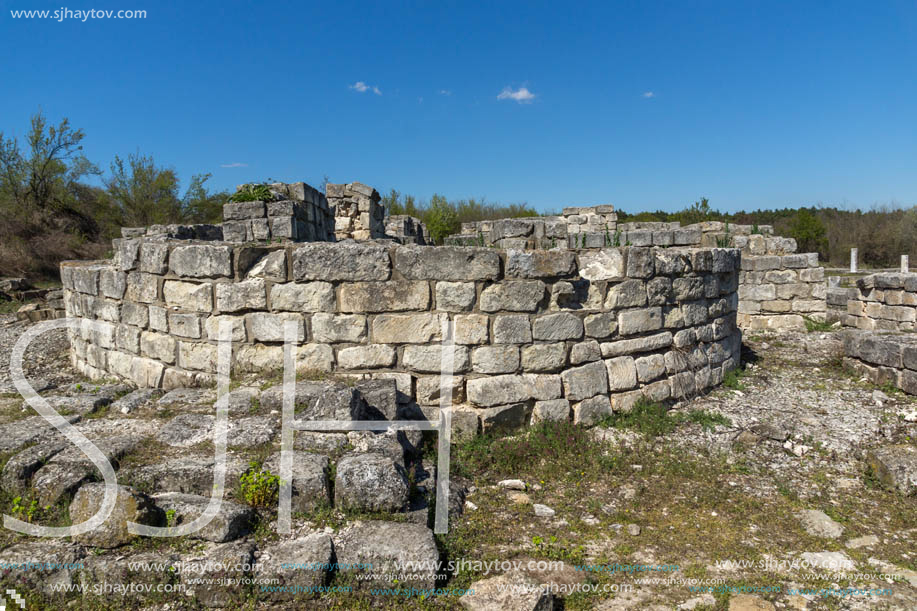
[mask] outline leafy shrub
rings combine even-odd
[[[268,508],[276,505],[279,494],[280,477],[262,469],[258,462],[251,462],[250,467],[240,478],[240,492],[243,500],[251,506],[261,508]]]
[[[268,186],[263,184],[258,185],[246,185],[241,189],[228,198],[230,202],[266,201],[273,201],[273,195]]]

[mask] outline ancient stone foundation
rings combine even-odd
[[[324,372],[364,379],[395,379],[404,414],[432,416],[439,402],[443,329],[454,324],[454,376],[455,427],[470,431],[517,427],[539,420],[569,418],[588,425],[617,410],[628,410],[641,395],[659,401],[689,397],[719,383],[725,372],[739,364],[740,334],[736,326],[740,251],[734,249],[625,247],[590,250],[508,251],[489,248],[404,246],[386,242],[243,244],[174,239],[159,235],[118,240],[114,261],[62,263],[61,271],[67,315],[99,322],[71,335],[74,367],[92,378],[118,376],[142,386],[169,388],[210,384],[214,381],[218,325],[224,320],[232,323],[233,368],[240,372],[280,370],[285,322],[294,321],[298,329],[297,367],[301,373]]]
[[[742,263],[739,278],[739,305],[738,325],[745,329],[805,328],[805,318],[821,321],[825,320],[827,310],[824,271],[819,265],[817,253],[797,254],[795,239],[773,236],[772,226],[737,225],[710,221],[682,227],[676,222],[637,222],[619,223],[611,205],[580,208],[565,208],[561,216],[506,219],[462,224],[462,233],[445,239],[447,244],[489,246],[504,248],[545,249],[568,248],[577,249],[627,246],[648,247],[728,247],[742,250]]]
[[[893,331],[914,331],[917,326],[917,273],[877,273],[857,279],[855,288],[846,289],[846,315],[841,317],[845,326],[866,330]]]
[[[917,395],[917,337],[911,334],[889,333],[878,333],[860,330],[848,330],[844,332],[845,365],[867,378],[874,384],[881,386],[889,384],[913,395]]]

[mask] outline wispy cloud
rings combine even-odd
[[[239,168],[248,167],[248,163],[235,162],[231,162],[233,163],[221,164],[220,167],[223,168]]]
[[[358,81],[348,87],[360,93],[364,93],[370,91],[377,95],[382,95],[381,90],[376,86],[371,86],[362,81]]]
[[[642,94],[642,97],[648,99],[655,98],[656,94],[652,91],[647,91]]]
[[[536,98],[536,94],[532,93],[525,87],[521,87],[518,89],[514,90],[510,87],[505,87],[497,97],[498,100],[512,100],[518,103],[523,104],[531,103]]]
[[[449,90],[445,89],[441,89],[438,93],[441,95],[446,96],[451,96],[452,94],[453,93]]]

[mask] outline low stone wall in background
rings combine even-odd
[[[324,194],[305,183],[300,182],[291,184],[277,183],[267,185],[275,197],[274,201],[227,202],[223,208],[222,239],[228,242],[243,242],[280,240],[301,241],[329,241],[333,239],[332,211]],[[240,190],[248,185],[241,185]]]
[[[909,394],[917,395],[917,335],[894,333],[876,333],[871,331],[855,330],[844,330],[844,365],[866,377],[875,385],[882,386],[890,384]]]
[[[402,244],[432,245],[433,243],[426,225],[418,218],[407,215],[391,215],[386,217],[385,232],[386,237],[394,239]]]
[[[84,328],[71,334],[73,366],[93,379],[115,375],[142,386],[170,388],[213,383],[216,364],[217,329],[221,320],[232,323],[233,368],[241,372],[280,370],[284,323],[293,320],[299,328],[298,369],[368,379],[395,379],[405,410],[431,415],[439,404],[442,331],[447,320],[455,327],[453,399],[457,406],[456,426],[472,430],[522,426],[532,421],[569,418],[588,425],[617,410],[628,410],[641,395],[660,401],[690,397],[720,383],[725,372],[739,364],[741,342],[736,320],[740,252],[734,249],[614,248],[585,251],[502,251],[486,248],[420,247],[367,242],[293,244],[260,247],[149,238],[122,239],[113,262],[65,262],[61,269],[67,315],[100,322],[100,329]]]
[[[914,331],[917,327],[917,273],[878,273],[859,278],[856,283],[856,287],[847,289],[846,315],[842,318],[845,326],[866,330],[893,331]]]

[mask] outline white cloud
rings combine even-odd
[[[515,91],[510,87],[505,87],[497,97],[498,100],[505,100],[509,99],[521,104],[530,103],[535,99],[536,95],[528,90],[526,87],[521,87]]]
[[[642,94],[642,97],[647,99],[654,98],[656,94],[652,91],[647,91]]]
[[[453,93],[449,90],[445,89],[441,89],[440,91],[439,89],[439,94],[442,95],[447,96],[451,96],[452,94]]]
[[[233,163],[221,164],[220,167],[223,168],[237,168],[248,167],[248,164],[239,162],[231,162]]]
[[[371,86],[362,81],[358,81],[348,87],[360,93],[364,93],[371,90],[374,94],[382,96],[381,90],[376,86]]]

